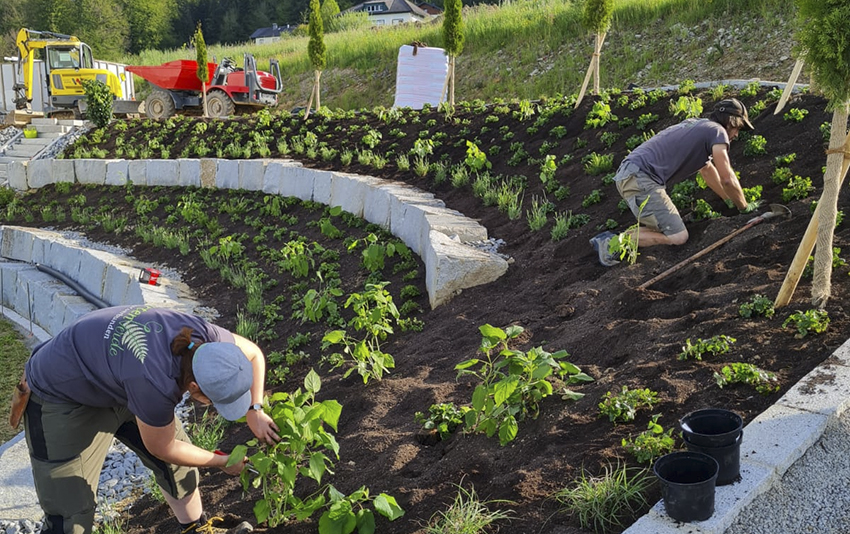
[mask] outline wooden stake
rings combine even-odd
[[[595,63],[594,70],[594,89],[593,94],[597,96],[600,92],[600,58],[602,46],[604,39],[606,34],[598,34],[596,40],[596,46],[594,55],[592,59]]]
[[[803,271],[815,245],[817,234],[819,213],[822,207],[819,202],[794,257],[774,303],[775,309],[788,305],[798,284]],[[844,157],[838,184],[839,189],[845,178],[850,167],[850,136],[847,136],[843,147]]]
[[[606,33],[602,34],[597,34],[595,51],[593,55],[581,88],[574,108],[578,108],[584,97],[592,74],[598,69],[598,59]]]
[[[795,85],[803,68],[804,62],[802,58],[796,60],[796,62],[779,102],[775,110],[774,115],[776,115],[780,113],[789,99]]]
[[[321,106],[320,101],[320,79],[322,71],[317,70],[315,73],[315,87],[316,107],[317,111]]]
[[[306,109],[304,119],[305,117],[305,121],[309,116],[313,100],[316,90],[315,83],[312,89],[311,88],[311,92]]]

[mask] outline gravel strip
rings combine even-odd
[[[760,496],[749,506],[745,508],[725,534],[761,534],[794,533],[845,534],[850,531],[850,464],[848,453],[850,449],[850,413],[846,412],[837,420],[829,423],[822,437],[796,462],[790,467],[775,486]]]

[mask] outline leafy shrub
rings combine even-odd
[[[755,316],[762,316],[770,318],[774,315],[775,311],[773,301],[763,295],[757,294],[751,297],[750,301],[743,304],[739,307],[739,315],[742,317],[749,318]]]
[[[600,415],[607,415],[610,421],[615,423],[620,422],[629,422],[634,420],[637,410],[641,408],[650,408],[659,402],[657,393],[647,388],[641,389],[630,390],[627,386],[623,386],[620,393],[614,394],[607,392],[599,406]]]
[[[783,116],[784,120],[788,121],[797,122],[801,122],[805,118],[809,111],[805,109],[794,108],[790,108]]]
[[[715,355],[725,354],[731,350],[731,345],[735,343],[737,339],[724,335],[717,335],[707,339],[698,339],[696,343],[692,344],[690,338],[686,339],[686,344],[682,347],[682,351],[677,358],[680,360],[685,360],[692,358],[698,360],[702,360],[704,355],[708,354]]]
[[[653,460],[673,450],[675,443],[672,434],[674,428],[672,427],[665,432],[662,426],[656,422],[660,418],[660,414],[653,415],[647,426],[647,430],[641,433],[635,438],[623,438],[621,442],[626,451],[635,456],[636,460],[640,463],[652,463]]]
[[[684,119],[699,117],[703,111],[702,100],[697,97],[680,96],[675,102],[671,101],[669,108],[670,113],[674,116]]]
[[[458,377],[470,375],[482,381],[474,389],[472,397],[472,408],[465,414],[465,429],[471,432],[484,432],[489,438],[498,433],[501,446],[516,438],[519,422],[529,416],[536,418],[539,412],[539,401],[553,393],[554,388],[547,378],[553,375],[566,380],[567,384],[593,381],[590,377],[573,364],[562,360],[569,355],[564,350],[550,353],[537,346],[526,352],[508,348],[508,342],[523,333],[523,327],[511,326],[504,330],[486,324],[478,328],[483,337],[479,349],[485,358],[473,358],[457,364]],[[571,398],[578,398],[583,395],[567,391]]]
[[[429,407],[429,412],[427,416],[421,412],[416,412],[414,415],[416,422],[422,425],[424,430],[436,430],[443,441],[460,426],[464,423],[464,415],[471,409],[468,407],[456,407],[453,402],[445,403],[434,404]]]
[[[810,334],[817,334],[825,332],[830,322],[827,310],[811,309],[804,312],[798,310],[792,314],[783,322],[782,327],[785,328],[790,325],[797,329],[796,338],[803,338]]]
[[[803,199],[807,198],[811,192],[815,189],[810,178],[806,177],[795,176],[790,179],[786,187],[782,191],[782,198],[784,202]]]
[[[746,141],[743,153],[749,156],[766,154],[767,152],[766,148],[767,142],[766,138],[760,135],[753,135]]]
[[[761,369],[752,364],[737,362],[723,367],[720,372],[715,372],[713,375],[719,387],[723,387],[729,384],[738,383],[743,383],[751,385],[755,387],[756,391],[764,395],[768,395],[778,390],[780,386],[777,382],[777,378],[774,373]]]

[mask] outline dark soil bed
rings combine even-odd
[[[592,152],[615,154],[615,168],[626,154],[625,139],[638,132],[634,127],[585,130],[582,125],[592,102],[586,102],[568,118],[558,115],[537,133],[526,131],[533,119],[510,127],[532,155],[557,123],[570,132],[550,153],[575,155],[570,163],[559,166],[556,178],[573,189],[567,200],[556,202],[558,212],[569,209],[591,215],[591,222],[557,243],[550,239],[551,222],[540,232],[531,232],[524,217],[513,221],[471,194],[469,186],[457,188],[387,166],[384,170],[300,158],[307,165],[402,180],[435,193],[447,206],[478,220],[506,244],[501,251],[513,259],[507,274],[495,282],[463,291],[447,304],[421,314],[425,330],[397,335],[383,348],[395,357],[396,367],[390,375],[365,387],[356,374],[343,380],[341,371],[322,370],[321,399],[336,399],[344,406],[337,436],[342,450],[330,483],[347,493],[361,486],[394,495],[407,514],[392,524],[379,517],[377,533],[394,534],[418,533],[434,514],[445,509],[457,493],[457,484],[473,488],[484,499],[508,499],[515,518],[501,530],[518,534],[581,533],[577,519],[558,512],[552,493],[572,483],[585,470],[598,475],[609,462],[633,462],[621,446],[621,439],[644,430],[652,414],[659,413],[666,429],[691,410],[707,407],[732,409],[749,422],[842,344],[850,331],[850,322],[843,306],[850,290],[846,266],[833,272],[833,295],[826,308],[832,321],[826,333],[799,339],[781,324],[792,311],[810,309],[810,279],[802,280],[789,307],[778,310],[773,318],[743,319],[738,307],[758,292],[774,299],[810,218],[810,205],[820,192],[826,156],[819,126],[830,118],[822,99],[808,95],[790,105],[810,111],[800,124],[772,115],[773,105],[754,120],[757,132],[768,140],[768,156],[743,156],[743,142],[733,142],[730,157],[744,187],[763,185],[765,203],[781,201],[782,188],[771,181],[776,156],[796,152],[793,173],[812,177],[818,191],[807,200],[787,202],[793,219],[759,224],[644,291],[637,286],[744,225],[753,215],[740,215],[707,192],[699,193],[724,217],[688,223],[690,239],[684,246],[644,248],[636,264],[602,268],[587,242],[610,217],[619,223],[618,232],[634,222],[630,214],[618,211],[616,189],[583,172],[581,157]],[[538,419],[521,421],[516,440],[503,447],[495,437],[457,434],[432,446],[419,444],[414,414],[438,402],[469,403],[474,383],[456,377],[455,364],[475,356],[481,339],[478,327],[487,323],[502,327],[516,323],[527,330],[521,349],[542,346],[550,351],[566,349],[570,360],[596,380],[576,388],[587,396],[571,403],[555,395],[543,401]],[[116,235],[93,229],[88,237],[128,247],[138,259],[177,268],[205,303],[222,311],[221,325],[234,328],[236,305],[244,300],[244,293],[223,287],[217,275],[193,265],[190,257],[141,245],[132,232]],[[208,511],[251,520],[256,491],[244,495],[237,480],[217,471],[203,474],[202,491]],[[615,425],[599,416],[598,405],[604,393],[625,387],[657,390],[662,403],[653,409],[639,412],[635,423]],[[719,389],[712,375],[727,363],[749,362],[778,375],[782,390],[767,397],[742,384]],[[133,506],[127,533],[173,533],[176,527],[166,506],[145,498]],[[422,123],[432,117],[449,136],[440,150],[453,162],[463,161],[466,146],[450,147],[465,126],[475,138],[489,113],[457,112],[470,123],[462,126],[447,123],[440,112],[421,116]],[[685,341],[722,334],[738,339],[730,353],[701,361],[676,359]],[[527,175],[526,209],[533,195],[542,195],[538,166],[511,167],[507,141],[498,156],[489,156],[494,174]],[[670,96],[640,110],[614,109],[619,118],[654,112],[663,118],[650,127],[657,131],[678,121],[667,113]],[[258,531],[297,533],[318,532],[315,520]],[[299,364],[291,380],[275,390],[294,390],[315,361]],[[226,437],[225,450],[250,438],[247,429],[239,426]],[[419,128],[408,122],[396,153],[409,149]],[[602,189],[605,201],[585,209],[579,203],[592,189]],[[383,151],[393,142],[386,125],[373,118],[370,126],[383,132]],[[835,246],[845,247],[850,236],[846,223],[837,228]],[[622,134],[609,150],[599,138],[605,130]],[[358,122],[331,122],[322,138],[334,147],[334,126]],[[281,340],[301,327],[293,321],[282,324]],[[481,148],[486,152],[497,140],[480,134]],[[100,189],[87,189],[85,195],[94,197]],[[660,496],[657,487],[650,496],[651,503]],[[575,149],[576,137],[588,143]],[[844,192],[838,208],[848,203]]]

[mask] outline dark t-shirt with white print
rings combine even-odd
[[[125,406],[144,423],[159,427],[169,425],[174,417],[174,409],[183,396],[177,382],[180,372],[180,357],[171,354],[170,343],[183,327],[192,328],[195,342],[234,342],[233,335],[227,330],[211,324],[197,316],[150,306],[137,305],[100,309],[83,316],[52,339],[36,348],[26,367],[27,381],[34,393],[49,402],[73,403],[95,407],[112,407]]]

